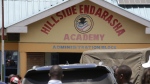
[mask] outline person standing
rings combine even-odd
[[[132,76],[132,71],[130,67],[126,65],[122,65],[118,67],[115,72],[115,76],[118,84],[134,84],[130,82],[131,74]]]
[[[21,79],[20,75],[10,74],[8,77],[8,84],[21,84]]]
[[[63,76],[63,72],[62,68],[58,65],[53,65],[55,66],[52,66],[49,72],[50,79],[48,83],[49,84],[62,84],[62,80],[61,82]]]
[[[15,77],[11,77],[10,82],[10,84],[20,84],[19,79],[20,78]]]

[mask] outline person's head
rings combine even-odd
[[[145,70],[142,77],[141,83],[144,84],[150,84],[150,68],[149,68],[145,69]]]
[[[126,65],[122,65],[120,66],[116,69],[115,76],[118,83],[118,84],[122,84],[125,83],[130,82],[131,74],[132,76],[132,71],[130,67]]]
[[[50,79],[61,80],[63,76],[63,72],[61,67],[59,65],[56,65],[52,66],[49,72],[50,78]]]
[[[19,84],[19,79],[16,77],[11,77],[10,80],[10,84]]]
[[[16,77],[20,80],[23,78],[19,75],[16,75]]]
[[[16,76],[14,74],[10,74],[8,77],[8,81],[10,81],[11,78]]]

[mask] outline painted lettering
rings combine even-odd
[[[117,31],[119,37],[121,35],[125,32],[125,29],[122,29]]]
[[[52,15],[51,19],[56,23],[60,22],[59,21],[57,18],[57,21]]]
[[[111,15],[104,21],[106,21],[110,24],[111,21],[113,17],[113,15]]]
[[[88,40],[88,35],[86,34],[83,35],[83,40]]]
[[[75,40],[75,34],[72,34],[71,36],[71,40]]]
[[[116,30],[114,31],[116,31],[122,27],[121,23],[118,23],[117,25],[112,28]]]
[[[100,34],[100,38],[103,42],[104,36],[104,34]]]
[[[43,25],[50,30],[52,29],[46,24]]]
[[[64,39],[65,40],[71,40],[84,41],[103,41],[105,35],[103,34],[74,34],[68,35],[70,34],[65,34]]]
[[[82,40],[81,34],[77,34],[77,36],[76,40]]]
[[[62,9],[62,13],[65,18],[66,16],[64,9],[63,11]]]
[[[70,35],[66,34],[65,33],[64,40],[70,40],[69,37],[69,36]]]
[[[57,49],[57,47],[55,46],[53,46],[53,49]]]
[[[95,6],[91,6],[90,10],[90,14],[94,14],[95,12],[95,8],[96,10]]]
[[[84,5],[84,14],[89,14],[89,5]]]
[[[45,22],[50,26],[52,27],[56,24],[53,23],[52,25],[49,21]]]
[[[103,10],[102,8],[90,5],[79,5],[78,8],[79,6],[79,10],[78,12],[81,14],[89,14],[94,15],[106,21],[114,30],[118,35],[118,36],[122,35],[125,31],[125,29],[124,29],[122,24],[120,23],[118,19],[115,19],[113,15],[109,14],[110,13],[106,10]],[[66,9],[61,11],[62,12],[58,12],[53,16],[51,16],[51,20],[46,22],[46,24],[44,24],[41,30],[43,33],[48,34],[57,23],[61,21],[59,20],[61,20],[67,17],[68,16],[70,16],[74,14],[77,14],[77,10],[77,6],[74,6],[70,7]],[[100,36],[99,35],[91,34],[92,35],[87,34],[79,35],[73,34],[70,36],[71,35],[67,35],[69,36],[65,35],[64,40],[101,40],[101,42],[104,38],[104,35]]]
[[[67,45],[55,45],[51,47],[54,49],[116,49],[116,46],[104,46],[106,45],[100,46],[79,46],[69,45],[71,46]]]
[[[63,19],[63,15],[59,14],[61,13],[59,12],[55,14],[57,15],[55,16],[59,17],[60,20]]]
[[[115,19],[114,18],[113,23],[110,23],[111,26],[114,26],[118,21],[119,20]]]
[[[72,12],[73,14],[77,14],[76,7],[77,6],[75,6],[70,7],[72,8]]]
[[[101,17],[102,18],[105,20],[105,19],[108,15],[109,13],[106,11],[104,11]]]
[[[100,8],[99,7],[95,14],[95,16],[101,17],[102,9]]]
[[[93,39],[93,35],[91,34],[89,34],[89,40],[92,41]]]
[[[72,14],[71,8],[67,8],[66,11],[67,16],[73,15]]]
[[[44,27],[42,27],[41,31],[46,34],[47,34],[51,31],[50,30]]]
[[[95,34],[94,37],[95,37],[94,40],[99,40],[99,36],[102,34]]]
[[[83,5],[79,5],[79,10],[82,15],[83,12]]]

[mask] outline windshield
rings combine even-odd
[[[100,84],[98,83],[107,84],[112,84],[112,82],[109,75],[108,76],[109,72],[109,71],[105,69],[107,68],[84,68],[82,69],[67,69],[63,71],[64,75],[63,79],[62,80],[63,84]],[[27,78],[23,81],[28,81],[28,83],[26,83],[24,82],[23,84],[47,84],[49,80],[48,73],[50,71],[33,71],[29,73],[24,77]]]

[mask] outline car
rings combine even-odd
[[[64,76],[62,80],[62,83],[65,84],[117,84],[113,74],[113,70],[112,69],[108,67],[103,65],[91,64],[68,64],[66,65],[60,65],[58,66],[62,67]],[[46,66],[36,67],[34,66],[33,68],[28,70],[24,77],[22,81],[22,84],[47,84],[49,80],[50,79],[48,75],[49,71],[52,66]]]

